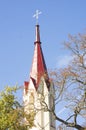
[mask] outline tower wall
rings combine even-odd
[[[25,111],[28,113],[33,110],[37,113],[36,114],[34,118],[34,120],[35,128],[34,126],[31,130],[55,130],[55,121],[53,113],[48,111],[48,109],[51,110],[54,104],[54,96],[53,98],[54,93],[53,89],[53,85],[52,84],[48,90],[48,88],[46,83],[44,79],[45,78],[42,78],[40,83],[39,84],[38,90],[34,89],[36,88],[30,89],[29,89],[27,94],[24,95],[24,101],[26,102]]]

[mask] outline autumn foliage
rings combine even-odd
[[[59,104],[59,102],[63,102],[62,101],[66,102],[66,108],[71,110],[70,111],[69,116],[64,120],[62,117],[61,119],[59,114],[59,117],[55,111],[56,110],[53,111],[56,119],[64,124],[68,127],[73,127],[79,130],[85,130],[86,128],[84,125],[86,122],[83,122],[83,120],[86,121],[86,34],[78,34],[77,36],[73,36],[69,35],[69,39],[67,43],[66,41],[64,44],[65,49],[69,49],[68,50],[73,58],[72,58],[71,62],[69,62],[68,66],[64,68],[60,68],[58,71],[58,68],[54,70],[50,71],[50,75],[54,82],[55,90],[56,100],[55,98],[56,108],[57,108]],[[81,120],[82,123],[81,124],[79,120]]]

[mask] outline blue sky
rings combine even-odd
[[[68,34],[70,34],[74,35],[80,33],[86,33],[86,0],[4,0],[0,1],[0,90],[4,88],[4,86],[8,85],[12,86],[16,84],[20,86],[23,85],[24,80],[29,80],[29,74],[31,67],[34,48],[35,34],[35,27],[36,21],[33,17],[34,14],[36,10],[37,9],[43,12],[42,13],[39,18],[40,31],[42,46],[43,51],[46,63],[48,69],[64,67],[63,66],[69,61],[71,57],[67,51],[66,52],[62,46],[62,43],[68,39]]]
[[[62,43],[66,40],[67,40],[68,36],[69,33],[73,35],[77,34],[78,32],[82,33],[86,32],[86,0],[50,0],[19,0],[14,0],[16,1],[10,0],[2,0],[4,1],[0,1],[0,87],[4,89],[4,86],[9,85],[11,86],[16,84],[17,82],[19,85],[23,85],[24,80],[29,80],[29,74],[31,67],[34,48],[35,34],[35,28],[36,20],[32,17],[37,9],[41,11],[42,11],[42,13],[39,18],[40,29],[42,46],[46,62],[48,68],[54,68],[59,67],[65,64],[63,59],[65,55],[66,59],[68,54],[62,47]]]

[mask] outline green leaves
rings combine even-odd
[[[18,102],[16,97],[15,96],[16,91],[17,93],[18,88],[16,87],[6,87],[0,94],[0,130],[27,130],[27,126],[31,127],[33,126],[34,114],[33,112],[29,114],[26,114],[24,111],[23,105],[22,107],[21,104]],[[28,123],[27,124],[23,123],[23,121],[26,117]]]

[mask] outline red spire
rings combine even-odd
[[[35,43],[38,42],[40,43],[40,36],[39,25],[36,25],[36,39]]]
[[[47,75],[47,70],[44,58],[41,46],[40,38],[40,34],[39,25],[36,25],[36,38],[34,52],[33,60],[32,67],[30,74],[30,79],[31,79],[33,83],[37,90],[41,77],[44,76],[46,73]]]

